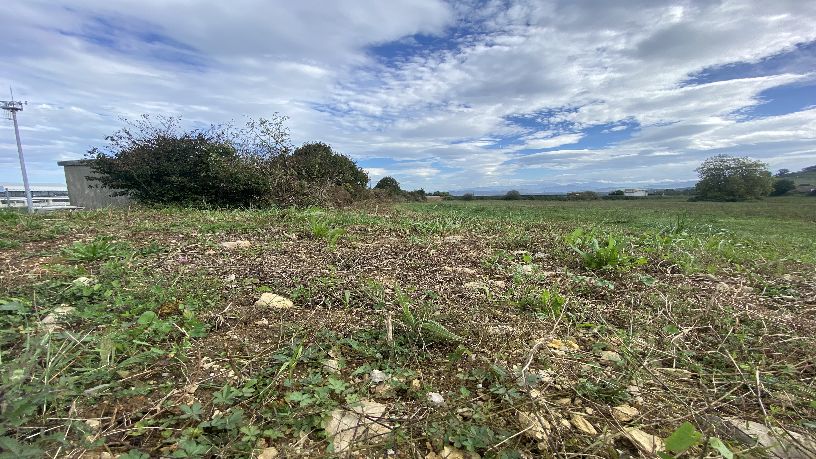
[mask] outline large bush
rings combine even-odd
[[[718,155],[705,160],[697,170],[700,179],[695,187],[696,199],[705,200],[738,201],[752,199],[758,199],[768,195],[772,189],[773,178],[765,163],[744,157],[734,157],[726,155]]]
[[[402,192],[400,185],[396,179],[390,176],[387,176],[380,179],[374,187],[374,189],[378,190],[382,190],[388,193],[393,194],[397,194]]]
[[[292,152],[283,116],[276,115],[271,119],[252,120],[240,129],[229,126],[212,126],[202,130],[183,131],[177,119],[144,117],[108,137],[108,145],[103,149],[92,149],[88,155],[96,176],[91,178],[122,195],[127,195],[140,202],[151,204],[204,204],[220,206],[339,204],[348,202],[350,193],[364,188],[368,180],[366,174],[347,157],[333,151],[328,145],[320,143],[307,144]]]

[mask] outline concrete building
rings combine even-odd
[[[646,190],[642,189],[625,189],[624,192],[624,196],[631,197],[644,197],[648,196],[648,192]]]
[[[124,207],[129,205],[133,202],[126,196],[111,196],[112,190],[102,187],[98,182],[89,180],[87,178],[95,175],[91,169],[89,160],[72,160],[68,161],[61,161],[57,163],[64,168],[66,183],[71,205],[87,209],[95,209],[109,207]]]

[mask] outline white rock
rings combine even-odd
[[[372,384],[378,384],[386,382],[389,378],[387,374],[379,370],[375,369],[370,372],[370,380]]]
[[[789,459],[810,459],[812,451],[816,451],[816,440],[804,436],[798,433],[784,430],[780,428],[772,428],[756,422],[735,418],[723,418],[723,425],[731,431],[730,436],[750,447],[760,447],[767,451],[771,457],[777,457]],[[751,437],[752,441],[745,441],[746,437]]]
[[[86,425],[95,431],[99,429],[101,426],[101,421],[97,419],[89,419],[85,420]]]
[[[274,447],[267,447],[266,449],[265,447],[257,457],[257,459],[276,459],[279,455],[278,450]]]
[[[665,451],[665,445],[662,439],[657,436],[649,434],[637,428],[627,428],[624,432],[626,437],[641,451],[651,456],[660,451]]]
[[[266,292],[261,294],[260,298],[255,302],[255,307],[268,307],[280,309],[285,309],[292,308],[294,305],[290,299],[280,295],[268,292]]]
[[[439,393],[434,392],[430,392],[428,393],[427,394],[427,398],[430,403],[436,406],[441,406],[445,404],[445,400],[443,396]]]
[[[332,441],[335,453],[342,453],[348,451],[355,442],[380,441],[386,441],[385,437],[391,430],[387,419],[384,415],[386,411],[386,406],[376,402],[365,400],[361,400],[358,405],[349,410],[336,409],[332,413],[325,427],[326,436]]]
[[[522,429],[527,429],[524,434],[528,437],[538,441],[547,441],[549,437],[549,432],[551,429],[551,424],[539,414],[518,411],[518,419]]]
[[[639,415],[639,410],[629,405],[626,404],[613,407],[611,411],[612,417],[619,422],[626,422],[630,421]]]
[[[83,276],[76,279],[72,282],[75,285],[81,286],[85,286],[87,287],[93,285],[96,281],[92,278],[91,278]]]
[[[336,359],[328,359],[323,362],[322,367],[325,372],[335,374],[340,372],[340,362]]]
[[[573,426],[582,432],[592,436],[597,435],[597,431],[592,424],[587,421],[582,415],[578,414],[574,414],[571,418],[571,422]]]
[[[600,355],[600,359],[602,363],[611,364],[618,363],[622,361],[621,356],[617,352],[611,351],[602,351]]]
[[[230,250],[245,248],[247,248],[252,245],[250,241],[242,240],[235,241],[229,241],[220,243],[220,246]]]
[[[60,324],[65,316],[72,314],[76,309],[72,307],[63,305],[55,308],[52,312],[47,315],[40,321],[40,325],[47,331],[50,333],[54,332],[60,329]]]
[[[533,273],[534,269],[534,265],[530,264],[522,264],[524,265],[519,265],[517,269],[520,274],[529,275]]]

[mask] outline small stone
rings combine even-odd
[[[91,278],[83,276],[76,279],[72,282],[75,285],[88,287],[94,284],[95,280]]]
[[[220,246],[229,250],[232,250],[250,247],[252,245],[250,241],[242,240],[235,241],[229,241],[220,243]]]
[[[387,374],[379,370],[376,370],[376,369],[371,371],[370,376],[370,382],[373,384],[379,384],[385,382],[389,379]]]
[[[59,325],[64,317],[71,314],[75,311],[75,308],[63,305],[58,307],[57,307],[40,321],[41,326],[47,331],[51,333],[61,329],[60,325]]]
[[[525,265],[520,265],[518,268],[518,272],[525,275],[529,275],[533,273],[534,269],[534,265],[530,264],[523,264]]]
[[[280,295],[268,292],[266,292],[261,294],[260,298],[255,302],[255,307],[268,307],[280,309],[286,309],[291,308],[294,306],[293,302],[289,299]]]
[[[639,410],[629,405],[626,404],[612,407],[611,413],[612,417],[619,422],[628,422],[635,418],[635,417],[639,415]]]
[[[427,393],[427,398],[429,402],[433,405],[437,406],[441,406],[445,404],[445,400],[443,396],[439,393],[434,392],[431,392]]]
[[[611,351],[602,351],[600,355],[600,362],[607,364],[614,364],[622,362],[622,358],[617,352]]]
[[[572,404],[572,400],[569,398],[562,398],[555,400],[555,403],[560,406],[565,406],[563,407],[569,406]]]
[[[265,447],[257,457],[257,459],[276,459],[279,455],[278,450],[274,447],[267,447],[266,449]]]
[[[336,359],[328,359],[323,362],[322,367],[324,371],[328,373],[335,374],[340,373],[340,362]]]
[[[464,284],[464,287],[468,289],[477,290],[483,290],[487,289],[486,285],[484,283],[476,281],[472,281]]]
[[[411,382],[411,389],[415,391],[419,391],[421,388],[421,382],[418,380],[420,379],[413,379]]]
[[[627,428],[624,432],[626,437],[640,450],[650,455],[653,455],[658,452],[665,450],[665,444],[661,438],[647,433],[637,428]]]
[[[325,428],[326,435],[332,442],[335,453],[343,453],[349,450],[355,442],[378,441],[386,441],[386,436],[392,429],[387,425],[388,420],[385,416],[386,406],[373,401],[361,400],[358,405],[349,410],[336,409],[331,414]]]
[[[578,414],[574,414],[571,418],[571,422],[573,426],[583,433],[590,435],[597,435],[597,431],[592,424],[587,421],[582,415]]]
[[[264,326],[269,325],[269,322],[267,318],[263,318],[254,322],[255,325],[259,325]]]
[[[97,419],[89,419],[85,420],[86,425],[95,431],[99,429],[101,426],[101,421]]]
[[[524,435],[536,441],[547,441],[549,437],[549,432],[551,429],[551,424],[541,416],[534,413],[519,411],[518,414],[518,418],[521,428],[525,430]]]

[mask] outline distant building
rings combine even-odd
[[[629,197],[644,197],[648,196],[648,192],[646,190],[642,189],[625,189],[624,192],[624,196]]]
[[[95,175],[90,167],[90,160],[72,160],[68,161],[59,161],[58,165],[64,167],[67,189],[71,205],[88,209],[95,209],[109,207],[121,207],[131,205],[131,200],[125,196],[110,196],[115,191],[103,187],[97,182],[88,180],[87,178]]]

